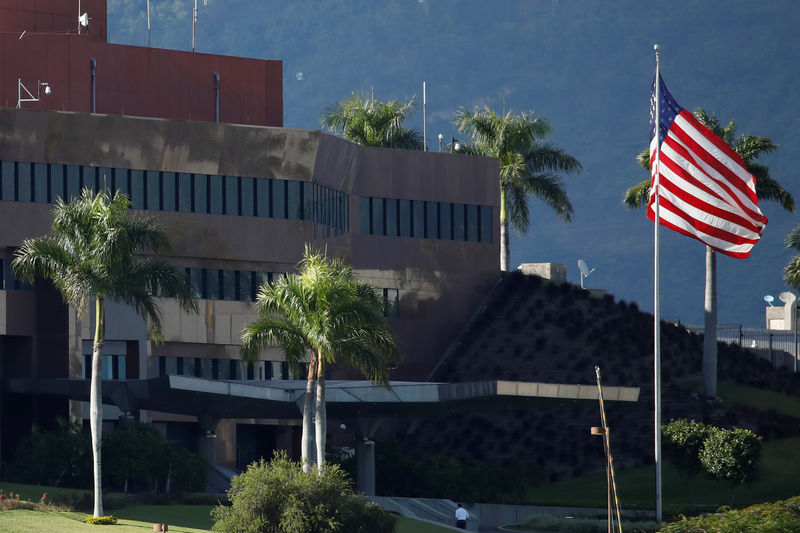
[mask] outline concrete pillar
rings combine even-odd
[[[356,462],[357,466],[356,475],[356,487],[359,492],[362,492],[368,496],[375,496],[375,442],[371,440],[383,420],[379,418],[358,417],[358,429],[356,449]]]
[[[198,421],[203,433],[199,440],[198,449],[200,455],[211,465],[216,465],[216,449],[217,445],[216,436],[216,429],[219,423],[219,419],[203,416],[199,416]]]
[[[357,443],[356,452],[357,471],[356,474],[356,488],[358,492],[362,492],[368,496],[375,496],[375,442],[366,438],[364,438]]]

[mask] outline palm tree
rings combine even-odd
[[[729,145],[740,156],[755,179],[757,197],[761,200],[776,202],[789,212],[794,212],[795,207],[792,195],[770,176],[768,166],[754,161],[761,155],[772,152],[778,148],[769,138],[750,135],[736,136],[736,123],[733,119],[724,127],[713,113],[710,117],[703,108],[699,108],[693,113],[700,122]],[[716,253],[710,246],[706,246],[705,317],[703,360],[703,376],[701,392],[704,396],[715,397],[717,385],[717,306]],[[623,202],[627,208],[638,208],[646,206],[649,200],[651,179],[647,179],[626,191]],[[636,157],[641,166],[650,171],[650,153],[646,148]]]
[[[19,279],[32,283],[38,275],[50,280],[61,294],[64,301],[75,308],[81,319],[91,300],[95,305],[95,332],[93,346],[90,398],[90,420],[94,469],[94,517],[103,516],[101,476],[102,402],[101,392],[102,352],[104,341],[104,301],[108,298],[130,306],[141,316],[149,321],[151,338],[157,342],[162,340],[162,319],[156,295],[177,298],[184,310],[197,312],[197,307],[183,275],[163,261],[139,255],[161,250],[168,245],[165,229],[151,218],[127,212],[130,202],[126,195],[118,193],[112,198],[102,191],[97,194],[85,188],[79,197],[68,204],[59,198],[52,212],[52,225],[50,233],[38,238],[24,240],[12,263],[14,273]]]
[[[327,107],[322,114],[321,124],[334,133],[341,135],[346,139],[361,145],[379,147],[419,150],[424,149],[422,136],[418,131],[404,127],[404,122],[412,116],[416,106],[413,98],[407,102],[392,100],[386,103],[373,98],[353,93],[350,98]]]
[[[355,279],[352,268],[337,259],[331,259],[306,245],[304,256],[298,266],[298,274],[288,276],[260,288],[255,306],[258,316],[257,320],[245,326],[242,336],[242,356],[245,361],[253,362],[261,350],[276,345],[282,348],[289,363],[296,366],[307,357],[309,361],[303,411],[302,459],[304,471],[310,471],[312,464],[312,434],[315,435],[316,463],[319,470],[323,469],[326,431],[325,392],[325,365],[339,359],[357,368],[372,382],[389,386],[388,365],[400,359],[394,340],[383,317],[383,302],[373,286]],[[316,421],[312,433],[312,418]]]
[[[509,221],[518,232],[526,233],[530,225],[529,196],[535,196],[555,211],[564,222],[571,222],[573,207],[568,198],[560,173],[579,173],[582,169],[581,165],[574,157],[546,140],[553,129],[547,119],[535,116],[533,112],[514,115],[509,112],[500,117],[487,106],[482,110],[469,111],[462,107],[456,113],[453,120],[460,133],[471,135],[472,142],[462,147],[459,152],[495,157],[499,159],[501,263],[501,271],[508,271],[510,256],[508,225]]]

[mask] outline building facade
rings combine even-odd
[[[172,245],[165,258],[185,273],[199,302],[199,315],[184,314],[172,300],[162,299],[165,343],[155,344],[148,338],[146,324],[129,309],[112,303],[107,308],[104,380],[136,380],[174,374],[217,380],[293,379],[279,349],[266,350],[255,365],[243,365],[238,357],[242,326],[256,317],[251,307],[259,284],[293,271],[307,243],[351,263],[358,277],[371,283],[383,294],[387,318],[404,358],[391,372],[392,379],[423,380],[499,277],[498,161],[480,157],[363,147],[318,131],[282,128],[281,63],[105,44],[104,1],[85,1],[95,33],[49,35],[46,29],[70,22],[76,6],[61,12],[64,2],[20,2],[0,0],[0,28],[5,32],[34,28],[32,36],[2,35],[0,133],[0,384],[16,378],[86,380],[91,347],[92,319],[79,320],[77,311],[64,306],[57,292],[45,280],[28,287],[14,279],[9,264],[22,239],[44,235],[50,227],[50,211],[57,198],[71,199],[83,188],[123,192],[131,197],[132,208],[154,214],[168,229]],[[220,464],[234,471],[274,446],[296,451],[300,433],[295,419],[214,419],[163,412],[121,412],[111,404],[104,409],[109,423],[122,416],[156,423],[170,439],[197,450],[198,437],[215,431],[214,455]],[[86,404],[62,398],[5,391],[0,395],[0,459],[7,457],[34,421],[45,427],[57,415],[86,418]],[[52,94],[17,108],[15,83],[38,78],[37,69],[51,76]],[[180,90],[187,76],[213,80],[215,71],[222,82],[218,94],[212,84],[185,96],[179,105],[156,98],[162,91]],[[170,71],[157,86],[136,86],[159,71]],[[349,368],[333,366],[331,378],[358,378]],[[117,74],[102,81],[101,66],[107,63]],[[86,67],[96,60],[95,80]],[[29,60],[15,62],[20,53]]]

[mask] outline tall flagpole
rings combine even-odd
[[[655,193],[654,226],[654,441],[655,475],[656,522],[660,523],[662,519],[662,507],[661,450],[661,383],[660,360],[660,301],[659,297],[660,289],[659,266],[659,235],[660,215],[659,211],[660,151],[660,46],[656,43],[654,47],[656,62],[655,87],[655,115],[654,119],[655,155],[653,181],[652,186]]]

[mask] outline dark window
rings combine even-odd
[[[216,269],[207,269],[206,278],[206,290],[207,298],[213,300],[217,300],[221,299],[220,280],[221,282],[221,271]]]
[[[204,279],[204,269],[200,268],[189,268],[190,283],[192,287],[193,297],[196,298],[206,298],[205,286]]]
[[[310,182],[302,182],[302,192],[303,214],[302,218],[305,220],[313,220],[313,184]]]
[[[130,200],[130,196],[129,175],[129,171],[126,169],[114,169],[113,174],[113,186],[115,190],[127,195]]]
[[[372,221],[371,216],[371,198],[365,197],[359,197],[359,210],[360,230],[361,234],[367,235],[372,234],[371,225]]]
[[[178,210],[181,212],[192,212],[192,202],[193,198],[192,191],[192,175],[188,173],[178,173]]]
[[[57,198],[65,198],[64,189],[65,182],[64,175],[65,165],[52,164],[50,167],[50,202],[55,203]]]
[[[426,238],[431,239],[440,239],[439,230],[438,202],[425,202],[426,212]]]
[[[15,182],[15,167],[14,162],[8,161],[2,161],[2,184],[1,182],[2,189],[0,199],[7,201],[15,201],[15,193],[16,189]]]
[[[302,219],[301,187],[302,182],[296,181],[287,181],[287,210],[289,219]]]
[[[71,201],[81,194],[81,186],[80,167],[73,165],[67,165],[67,201]]]
[[[93,191],[97,191],[97,168],[89,166],[82,166],[82,188],[88,189]]]
[[[130,193],[131,199],[131,206],[135,209],[144,209],[145,201],[144,172],[141,170],[132,169],[130,172],[130,181],[131,189]]]
[[[424,202],[420,201],[412,201],[413,222],[412,231],[413,238],[424,238],[425,234],[425,221]]]
[[[386,209],[386,235],[393,236],[398,236],[398,200],[394,199],[386,199],[385,205]]]
[[[255,216],[255,204],[254,206],[255,198],[255,180],[252,178],[244,177],[240,178],[241,184],[241,216]]]
[[[234,270],[222,270],[222,299],[232,301],[237,300],[236,271]]]
[[[491,206],[480,206],[480,210],[479,214],[480,218],[480,236],[479,238],[480,242],[491,243],[492,241],[492,210]]]
[[[478,242],[479,226],[478,205],[466,205],[466,236],[468,241],[473,242]]]
[[[162,172],[162,210],[172,212],[177,211],[176,198],[176,176],[174,172]]]
[[[253,273],[250,271],[241,271],[239,274],[239,289],[237,299],[241,301],[252,301],[255,299],[253,281]]]
[[[466,240],[465,225],[465,206],[462,204],[453,204],[453,226],[454,240],[461,241]]]
[[[199,213],[208,213],[208,176],[204,174],[193,174],[194,192],[194,212]]]
[[[19,162],[17,165],[17,201],[24,202],[28,202],[32,201],[32,165],[29,163]]]
[[[398,204],[399,206],[399,233],[401,237],[411,237],[412,233],[412,223],[411,200],[399,200]]]
[[[384,214],[384,198],[371,198],[371,202],[372,206],[371,211],[372,220],[371,227],[371,233],[375,235],[385,235]]]
[[[272,206],[271,217],[276,218],[286,218],[286,181],[273,179],[271,182],[271,192]]]
[[[112,190],[113,185],[112,180],[112,169],[105,167],[99,167],[97,170],[97,175],[98,177],[100,190],[108,192]]]
[[[225,214],[229,215],[238,216],[240,215],[239,204],[239,177],[227,176],[224,178],[225,182]]]
[[[270,215],[270,179],[256,179],[256,216],[268,218]]]
[[[150,210],[161,210],[161,184],[160,173],[157,171],[146,171],[146,202],[145,209]]]
[[[48,203],[49,200],[48,195],[48,165],[44,163],[35,163],[33,166],[33,183],[34,187],[33,194],[33,201],[40,203]]]
[[[224,200],[223,177],[218,175],[211,175],[209,178],[209,213],[214,214],[222,214],[223,210]]]
[[[440,238],[444,240],[453,240],[452,227],[452,203],[446,202],[440,202],[439,205],[440,233]]]

